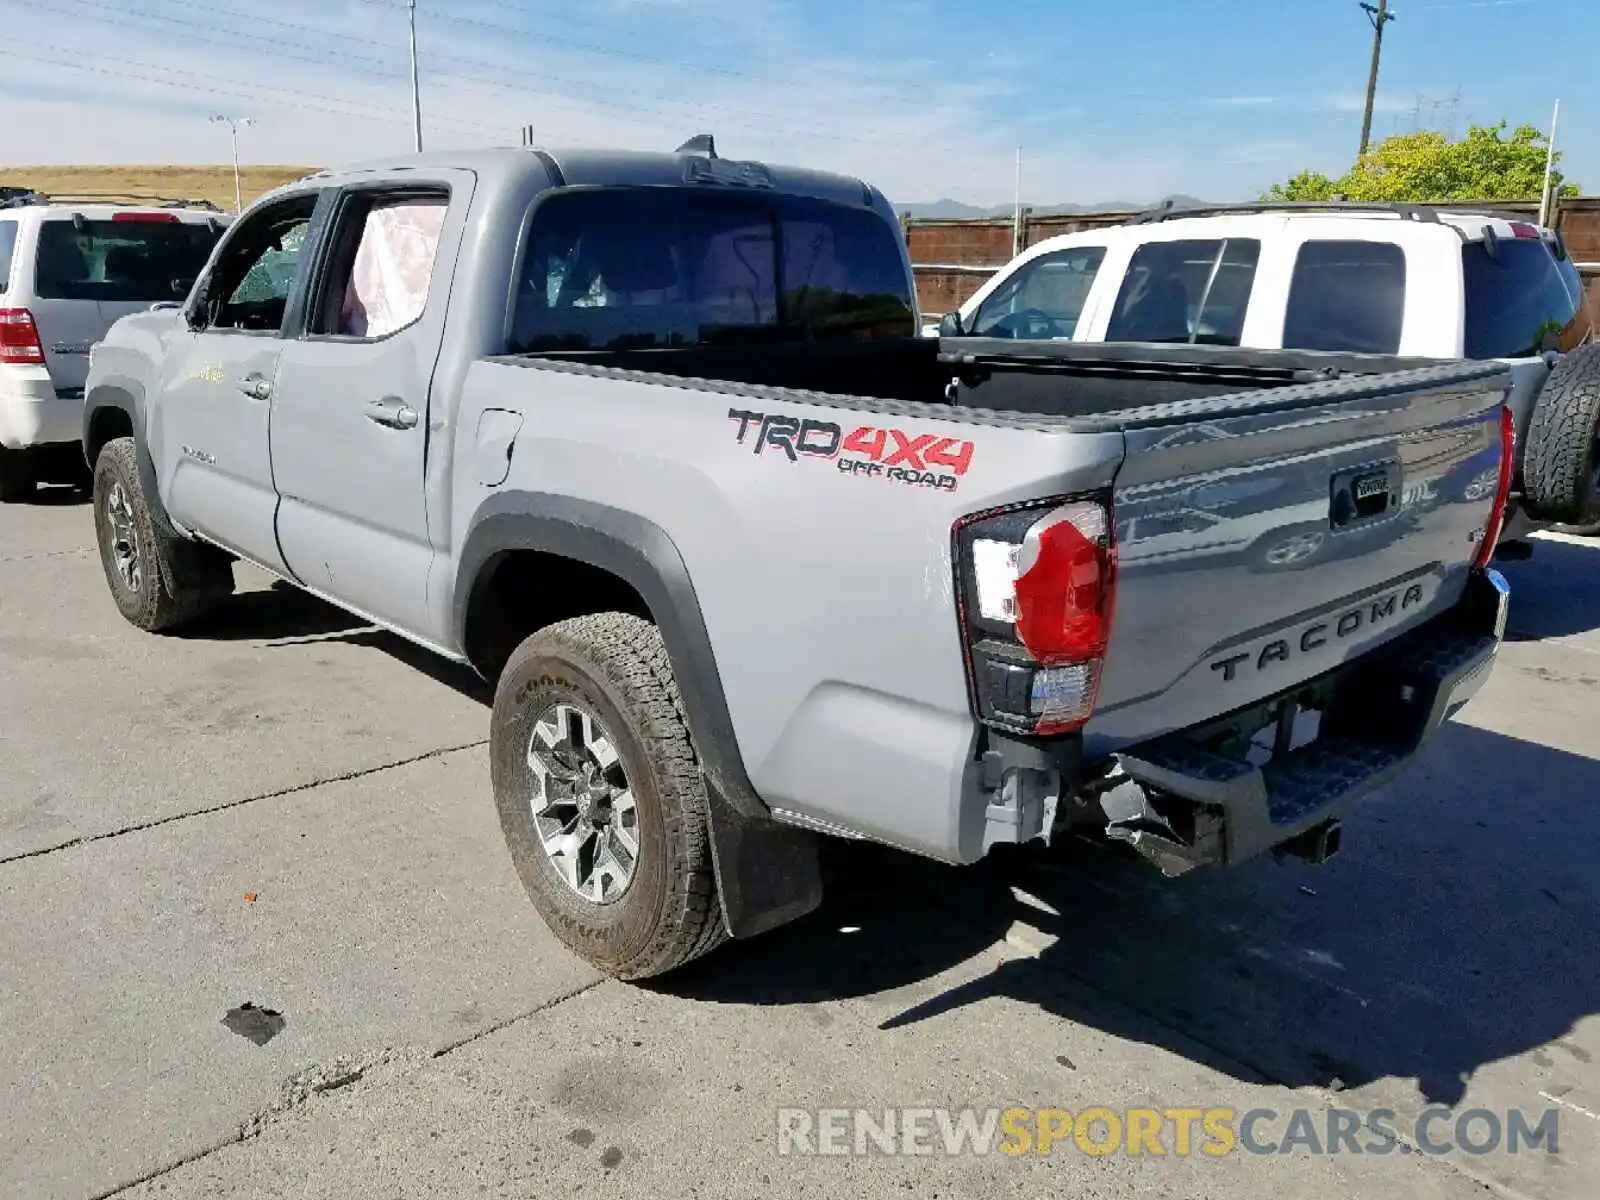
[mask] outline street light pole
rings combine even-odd
[[[216,115],[209,118],[210,122],[229,125],[232,148],[232,160],[235,196],[235,213],[242,212],[242,194],[238,147],[238,132],[240,128],[254,124],[254,119],[249,117],[235,118],[222,115]]]
[[[416,0],[408,0],[409,31],[410,37],[410,58],[413,114],[414,122],[414,148],[417,153],[421,153],[423,146],[416,23]]]

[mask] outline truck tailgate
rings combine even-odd
[[[1460,599],[1494,503],[1500,455],[1500,409],[1511,379],[1501,365],[1474,363],[1249,393],[1117,413],[1128,451],[1113,490],[1118,574],[1114,620],[1095,718],[1085,731],[1091,752],[1121,748],[1243,708],[1314,678],[1453,605]]]

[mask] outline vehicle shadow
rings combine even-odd
[[[371,627],[368,623],[287,583],[274,580],[268,587],[236,593],[178,632],[176,636],[208,641],[274,641],[282,639],[322,637]]]
[[[1017,921],[1033,928],[1038,955],[1010,956],[982,977],[921,999],[881,1023],[886,1033],[995,996],[1023,1000],[1065,1020],[1163,1048],[1243,1080],[1342,1089],[1386,1079],[1412,1080],[1428,1102],[1457,1105],[1480,1066],[1562,1042],[1580,1019],[1600,1012],[1600,961],[1590,952],[1600,905],[1592,855],[1600,840],[1600,762],[1454,723],[1402,783],[1370,799],[1346,821],[1345,853],[1322,868],[1270,860],[1167,880],[1126,852],[1069,841],[1053,850],[963,871],[859,846],[833,858],[846,876],[818,913],[784,930],[724,950],[661,984],[664,990],[717,1002],[783,1005],[871,995],[926,981],[1000,941]],[[1017,899],[1016,887],[1060,915]]]
[[[41,484],[34,491],[23,503],[38,507],[76,507],[88,505],[92,498],[87,489],[69,485]]]
[[[1524,641],[1571,635],[1600,628],[1600,538],[1578,542],[1541,538],[1533,539],[1534,555],[1528,561],[1496,563],[1512,587],[1507,632],[1507,640]]]

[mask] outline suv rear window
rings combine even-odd
[[[1403,248],[1393,243],[1350,240],[1306,241],[1298,252],[1289,293],[1282,344],[1285,349],[1293,349],[1382,354],[1398,354],[1402,334],[1406,286],[1406,263]]]
[[[92,220],[79,223],[65,218],[41,222],[36,253],[35,292],[40,299],[146,302],[183,300],[198,276],[221,233],[208,224],[158,220]]]
[[[540,204],[533,219],[519,285],[511,344],[512,352],[670,348],[731,343],[915,337],[915,310],[897,229],[874,212],[801,197],[701,192],[674,188],[618,188],[550,196]]]
[[[0,221],[0,294],[4,294],[7,290],[12,264],[13,254],[19,228],[15,221]]]
[[[1132,257],[1105,336],[1107,341],[1190,343],[1233,346],[1239,345],[1260,252],[1260,241],[1247,239],[1152,242],[1141,246]]]
[[[1575,297],[1554,258],[1542,240],[1501,238],[1492,257],[1483,241],[1468,243],[1462,249],[1465,292],[1465,356],[1472,359],[1530,357],[1539,353],[1545,335],[1562,333],[1584,309],[1581,297]]]

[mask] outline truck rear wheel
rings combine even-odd
[[[157,527],[140,479],[133,438],[113,439],[102,448],[94,472],[92,495],[97,541],[108,586],[120,613],[133,625],[150,633],[171,629],[197,617],[208,601],[233,590],[231,566],[209,548],[184,542]]]
[[[710,951],[727,939],[716,888],[707,824],[708,796],[661,633],[647,621],[624,613],[601,613],[554,624],[525,639],[510,658],[496,688],[490,745],[493,786],[504,837],[522,883],[545,922],[567,947],[611,978],[638,979],[663,974]]]
[[[1600,521],[1600,347],[1587,347],[1566,356],[1553,369],[1535,403],[1529,425],[1523,459],[1523,473],[1529,513],[1539,518],[1571,525],[1585,525]]]
[[[26,450],[13,450],[0,445],[0,503],[18,503],[32,496],[36,488],[36,474],[32,454]]]

